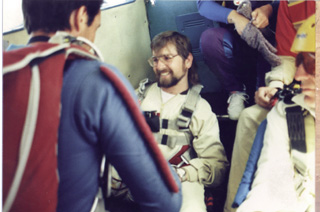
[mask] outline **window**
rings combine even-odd
[[[22,0],[3,0],[3,33],[5,34],[11,32],[24,29],[23,28],[23,23],[22,4]],[[107,9],[126,4],[134,2],[136,0],[104,0],[104,2],[101,7],[102,10]]]
[[[102,11],[104,9],[108,9],[114,7],[126,4],[134,2],[136,0],[104,0],[104,2],[101,7]]]
[[[22,0],[3,0],[3,33],[6,33],[14,31],[23,29],[23,23],[22,4]]]

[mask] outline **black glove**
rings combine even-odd
[[[249,22],[245,27],[241,35],[241,38],[246,41],[247,44],[251,47],[258,50],[262,55],[269,63],[272,67],[273,67],[277,66],[281,64],[281,59],[276,55],[277,49],[275,48],[268,42],[260,31],[260,30],[253,26],[251,22]]]

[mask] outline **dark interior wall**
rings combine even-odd
[[[184,14],[198,12],[196,4],[196,1],[185,1],[177,0],[173,1],[161,0],[156,0],[154,5],[153,6],[149,0],[146,6],[147,10],[147,14],[149,22],[149,26],[150,34],[151,39],[157,34],[163,31],[172,30],[177,30],[177,27],[175,21],[176,16]]]
[[[146,4],[147,15],[149,23],[149,31],[151,40],[156,34],[164,31],[171,30],[178,31],[186,35],[191,41],[193,48],[193,54],[196,61],[198,67],[198,71],[201,83],[204,87],[201,93],[212,93],[221,91],[221,86],[215,74],[211,71],[209,69],[204,62],[200,52],[199,45],[201,32],[206,28],[200,24],[192,25],[186,30],[181,30],[177,25],[177,17],[182,16],[189,16],[190,17],[185,17],[186,19],[195,18],[194,23],[199,22],[198,18],[205,19],[205,18],[195,14],[198,13],[197,5],[195,0],[191,1],[175,0],[170,1],[166,0],[156,0],[154,6],[149,0]],[[210,20],[212,28],[218,25]],[[206,24],[209,22],[206,18]],[[179,20],[182,21],[181,17]]]

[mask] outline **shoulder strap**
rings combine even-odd
[[[142,102],[146,96],[147,94],[147,92],[153,82],[150,79],[146,78],[142,80],[141,80],[139,84],[139,86],[136,92],[136,94],[138,97],[139,102],[142,103]]]
[[[39,45],[38,48],[33,47],[25,48],[18,50],[21,54],[17,52],[6,54],[11,61],[3,67],[4,80],[6,80],[5,76],[9,73],[17,73],[17,74],[31,70],[31,76],[29,77],[20,78],[20,80],[30,80],[30,89],[24,92],[29,95],[28,101],[24,103],[27,111],[24,119],[24,123],[22,126],[22,132],[19,146],[19,156],[16,170],[14,174],[12,183],[9,190],[3,209],[5,211],[9,211],[15,199],[26,168],[27,163],[34,140],[37,127],[40,118],[38,118],[38,111],[41,106],[40,103],[41,90],[40,75],[41,70],[39,68],[38,64],[51,56],[64,52],[66,45],[53,45],[44,43],[43,45]],[[61,83],[54,84],[58,86],[62,85],[62,75],[58,74],[63,72],[56,69],[56,75],[57,77],[61,76],[61,79],[57,80]],[[55,60],[59,60],[57,67],[63,67],[64,62],[60,61],[66,59],[62,56]],[[18,78],[11,83],[19,83]],[[58,87],[55,90],[60,93]],[[56,105],[60,105],[58,101]],[[6,138],[10,140],[12,138]]]
[[[187,97],[187,98],[183,106],[182,106],[180,115],[179,115],[177,120],[177,124],[180,130],[188,130],[188,129],[191,119],[193,113],[196,108],[198,102],[200,98],[200,93],[203,87],[202,85],[198,84],[193,86],[192,87],[188,92]]]
[[[308,175],[309,167],[308,169],[310,163],[308,159],[309,158],[308,154],[314,151],[315,140],[314,123],[314,118],[310,115],[308,111],[304,110],[299,106],[291,107],[286,108],[286,114],[287,118],[288,130],[290,140],[291,148],[291,155],[293,163],[295,167],[302,176]]]
[[[291,148],[303,153],[307,152],[306,151],[305,132],[304,120],[302,107],[298,106],[293,106],[295,107],[287,107],[286,110],[286,116],[288,128],[288,132],[291,143]]]

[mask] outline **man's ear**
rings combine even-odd
[[[185,64],[186,68],[188,68],[189,69],[192,65],[193,60],[193,56],[190,52],[189,54],[186,60],[185,59]]]
[[[88,20],[87,8],[85,6],[81,6],[80,8],[72,12],[69,22],[70,22],[71,30],[72,32],[77,33],[81,32],[84,28],[85,27],[87,26]]]

